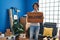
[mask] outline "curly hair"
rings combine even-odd
[[[34,9],[34,5],[38,5],[36,6],[39,7],[38,3],[34,3],[33,6]]]

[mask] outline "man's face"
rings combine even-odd
[[[38,6],[35,4],[34,6],[34,10],[38,10]]]

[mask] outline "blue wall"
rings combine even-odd
[[[32,8],[32,4],[35,2],[37,2],[37,0],[0,0],[0,32],[4,32],[3,33],[7,30],[5,29],[10,27],[9,17],[9,13],[8,15],[7,9],[9,9],[11,7],[15,7],[19,9],[20,10],[22,11],[19,13],[19,17],[24,16],[22,15],[26,14],[26,12],[34,10]]]
[[[33,11],[32,5],[36,2],[38,2],[38,0],[27,0],[27,12],[29,12]]]
[[[10,27],[9,20],[9,16],[7,12],[7,8],[8,9],[11,7],[15,7],[21,10],[21,13],[20,11],[19,16],[21,16],[25,13],[26,9],[25,11],[26,7],[25,9],[26,4],[25,6],[26,2],[25,0],[0,0],[0,32],[5,32],[6,28],[9,28]]]

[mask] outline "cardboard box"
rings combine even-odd
[[[6,37],[2,37],[4,38],[0,38],[0,40],[7,40]]]
[[[41,12],[28,12],[27,17],[28,15],[27,20],[30,24],[31,23],[43,23],[43,13]]]

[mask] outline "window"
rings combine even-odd
[[[44,16],[44,22],[50,22],[57,23],[57,27],[60,27],[60,17],[59,19],[60,15],[60,7],[59,3],[60,5],[60,0],[39,0],[39,11],[43,12]]]

